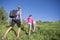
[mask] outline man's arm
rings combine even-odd
[[[22,9],[20,9],[20,21],[22,25]]]

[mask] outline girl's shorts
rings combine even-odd
[[[32,26],[32,24],[30,23],[28,23],[28,28],[31,28]]]

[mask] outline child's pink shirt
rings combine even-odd
[[[28,18],[26,23],[29,24],[29,23],[33,24],[33,20],[34,21],[32,17],[30,17]]]

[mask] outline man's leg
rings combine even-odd
[[[10,27],[9,27],[2,38],[2,39],[6,38],[6,37],[8,33],[12,28],[15,24],[16,23],[12,20]]]
[[[8,33],[12,28],[13,27],[9,27],[4,35],[5,38]]]
[[[21,24],[20,20],[17,20],[16,22],[18,27],[17,38],[19,37],[20,32],[21,28]]]
[[[6,38],[6,37],[8,33],[12,28],[13,27],[9,27],[2,38],[2,39]]]
[[[17,39],[19,37],[20,31],[21,28],[19,26],[18,28]]]

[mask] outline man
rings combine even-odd
[[[5,39],[9,31],[14,27],[15,23],[17,24],[18,28],[17,39],[19,37],[20,29],[21,29],[22,19],[22,14],[21,7],[19,5],[18,10],[15,17],[13,18],[12,19],[11,25],[10,26],[7,30],[2,38],[3,39]]]

